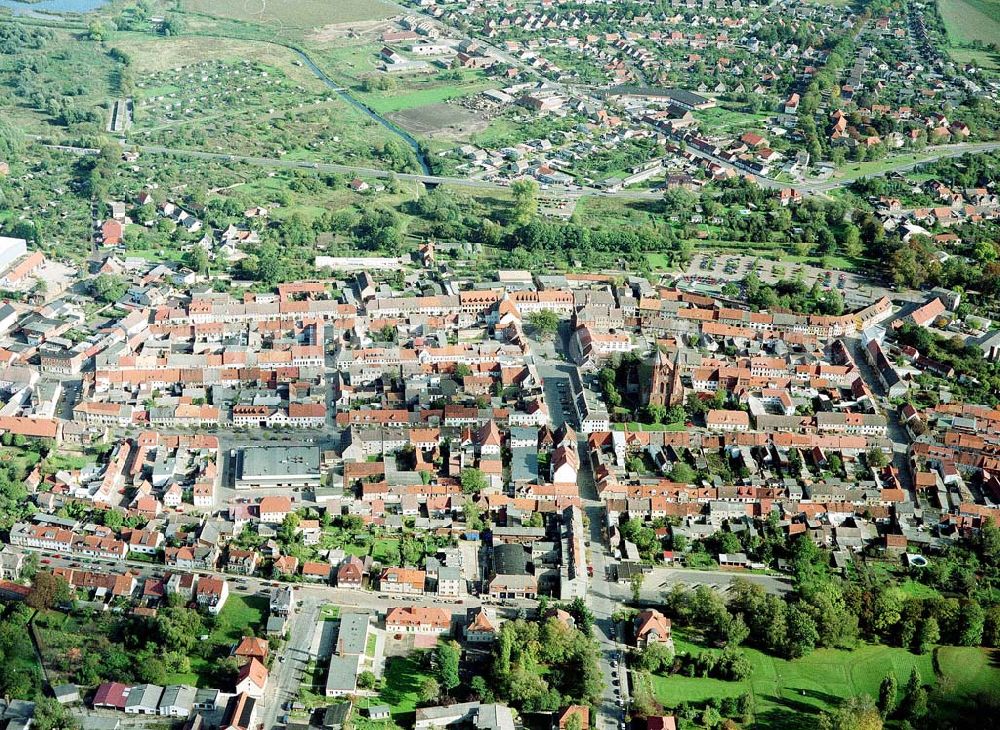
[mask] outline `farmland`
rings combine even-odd
[[[184,0],[182,6],[184,10],[222,18],[259,23],[273,27],[277,25],[282,28],[304,30],[325,25],[375,20],[391,16],[397,13],[397,9],[378,0],[338,0],[334,3],[327,0],[295,0],[295,2],[258,0]]]
[[[983,44],[1000,43],[1000,0],[940,0],[939,7],[950,41],[954,44],[962,44],[980,40]]]
[[[1000,42],[1000,0],[939,0],[938,6],[948,37],[948,54],[959,63],[974,63],[993,70],[1000,70],[1000,56],[995,49]],[[988,49],[992,44],[993,50]]]

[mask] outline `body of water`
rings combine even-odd
[[[19,2],[15,0],[0,0],[0,7],[9,8],[20,14],[45,13],[84,13],[92,11],[106,4],[110,0],[41,0],[37,2]]]

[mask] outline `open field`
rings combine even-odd
[[[751,678],[744,682],[726,682],[721,680],[675,676],[653,676],[653,691],[657,699],[669,708],[683,701],[698,703],[713,697],[735,696],[748,691],[753,694],[758,716],[767,726],[808,727],[812,722],[811,714],[828,709],[844,698],[863,693],[876,697],[880,682],[890,671],[894,673],[900,686],[904,686],[913,667],[917,667],[926,682],[934,676],[931,655],[917,656],[905,650],[881,646],[863,646],[854,651],[818,650],[800,660],[790,661],[774,658],[752,649],[745,650],[755,668]]]
[[[750,114],[717,106],[709,109],[699,110],[693,115],[702,123],[706,129],[716,133],[728,133],[758,129],[763,122],[774,115],[767,113]]]
[[[268,598],[255,595],[249,596],[231,595],[219,615],[217,624],[211,635],[211,640],[221,642],[228,641],[235,643],[244,636],[248,627],[253,627],[258,632],[264,624],[268,613]]]
[[[936,678],[963,698],[1000,686],[1000,672],[993,652],[977,648],[957,647],[939,647],[936,651],[940,674],[935,676],[933,655],[916,655],[904,649],[877,645],[863,645],[853,651],[820,649],[801,659],[791,661],[775,658],[752,649],[744,649],[755,668],[751,678],[743,683],[701,678],[689,678],[678,675],[652,677],[652,687],[655,698],[667,707],[673,707],[682,702],[700,703],[712,697],[735,696],[748,691],[753,694],[758,718],[766,727],[807,728],[814,726],[815,713],[830,708],[843,698],[859,694],[877,696],[879,684],[890,671],[895,675],[900,687],[905,684],[913,667],[917,668],[925,683],[933,684]],[[701,652],[702,647],[681,640],[676,642],[678,651]]]
[[[939,0],[938,6],[950,40],[954,44],[966,43],[977,40],[987,44],[992,43],[1000,43],[1000,0]]]
[[[495,82],[481,77],[467,76],[460,80],[443,81],[433,76],[408,77],[397,79],[398,87],[390,91],[363,93],[359,94],[365,104],[377,112],[384,114],[436,104],[440,104],[449,100],[480,92],[496,86]]]
[[[1000,691],[1000,650],[972,647],[947,647],[943,646],[938,648],[936,658],[942,677],[952,682],[960,695],[969,695],[981,692]]]
[[[398,560],[399,544],[399,540],[388,538],[384,538],[378,540],[375,544],[372,553],[373,560],[386,564],[393,564]]]
[[[399,13],[396,8],[376,0],[203,0],[183,0],[183,10],[229,19],[261,23],[267,25],[279,23],[286,27],[305,29],[334,24],[382,19]]]
[[[279,45],[264,42],[202,37],[185,37],[173,38],[153,37],[143,34],[128,34],[114,42],[114,46],[126,52],[133,60],[133,65],[137,74],[153,74],[208,61],[219,61],[230,63],[253,61],[278,69],[290,79],[310,90],[322,91],[326,88],[312,72],[296,61],[297,57],[291,50]]]
[[[979,50],[968,48],[951,47],[947,49],[948,53],[954,61],[963,64],[977,64],[982,68],[996,71],[1000,70],[1000,53],[994,53],[987,50]]]
[[[390,114],[388,118],[413,134],[421,135],[458,136],[465,138],[484,129],[487,125],[476,113],[455,104],[436,103],[404,110]]]

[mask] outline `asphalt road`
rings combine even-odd
[[[308,597],[302,600],[303,605],[293,613],[289,620],[287,644],[279,650],[277,659],[272,665],[268,682],[262,701],[263,711],[259,718],[265,729],[269,730],[277,724],[278,716],[284,704],[296,698],[306,664],[311,660],[310,650],[323,601],[314,597]]]
[[[395,172],[388,170],[330,163],[283,159],[143,145],[132,145],[132,149],[151,154],[166,154],[205,160],[233,161],[264,167],[291,169],[310,169],[318,171],[382,178],[393,176],[397,179],[435,185],[442,184],[496,191],[508,187],[495,182],[472,178]],[[759,176],[751,176],[762,187],[774,189],[791,187],[805,194],[825,193],[848,185],[860,178],[910,170],[919,165],[945,158],[959,156],[968,152],[979,152],[1000,149],[1000,142],[962,143],[939,148],[926,160],[890,165],[876,175],[872,174],[852,173],[826,181],[790,184]],[[546,189],[546,194],[572,198],[593,195],[635,200],[652,199],[662,199],[662,192],[645,190],[600,191],[592,188],[570,189],[564,186],[552,185]],[[45,145],[51,149],[80,154],[95,154],[96,150],[66,145]],[[726,162],[713,155],[690,148],[695,155],[729,166]]]

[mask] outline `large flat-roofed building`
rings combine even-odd
[[[252,447],[236,450],[232,455],[233,461],[234,485],[236,489],[316,487],[321,483],[318,447]]]
[[[367,650],[369,632],[371,628],[372,615],[367,613],[353,612],[342,614],[334,654],[330,660],[325,691],[326,697],[337,697],[357,693],[357,678],[365,663],[365,654]]]
[[[0,271],[3,271],[10,267],[16,260],[27,253],[27,243],[25,239],[5,237],[0,236]]]

